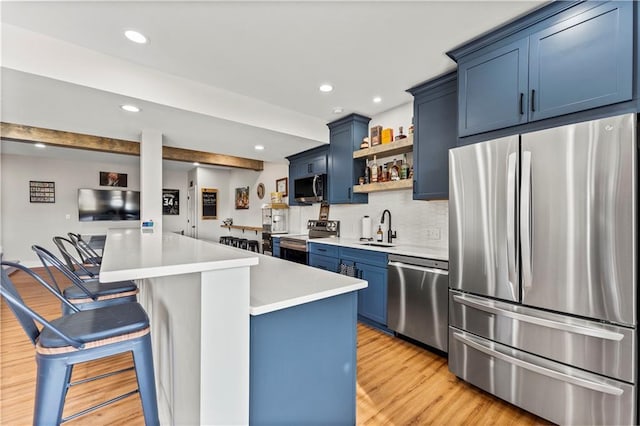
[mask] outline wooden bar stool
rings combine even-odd
[[[81,311],[62,297],[49,286],[45,285],[63,304],[67,304],[72,313],[51,321],[45,319],[26,305],[2,267],[0,292],[35,347],[37,368],[36,390],[33,425],[57,425],[76,418],[135,394],[140,394],[146,425],[159,425],[150,332],[148,315],[138,303],[119,304],[87,311]],[[65,418],[62,417],[67,392],[70,387],[124,372],[135,368],[138,386],[136,390],[124,394]],[[100,375],[89,379],[71,383],[70,379],[74,365],[103,358],[132,351],[135,367]],[[41,278],[24,266],[9,262],[2,262],[2,266],[14,267],[24,272],[40,284],[46,284]],[[36,322],[44,327],[38,330]]]

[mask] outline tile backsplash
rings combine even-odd
[[[416,201],[412,199],[412,192],[408,190],[398,190],[400,191],[379,192],[369,194],[369,204],[343,205],[331,205],[329,217],[334,220],[340,220],[341,236],[351,238],[359,238],[361,234],[361,218],[367,214],[371,219],[373,237],[377,230],[384,210],[389,209],[392,215],[392,229],[397,232],[397,238],[393,241],[399,244],[412,244],[448,248],[448,201]],[[320,204],[315,204],[310,206],[292,206],[290,212],[290,233],[306,233],[306,224],[309,219],[318,219]],[[388,224],[386,220],[382,228],[385,235],[385,242]]]

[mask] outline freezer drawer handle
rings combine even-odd
[[[454,332],[453,334],[455,339],[466,345],[495,358],[502,360],[511,364],[554,379],[603,393],[619,396],[623,394],[624,390],[605,383],[601,383],[573,376],[523,361],[511,356],[502,353],[488,347],[472,338],[465,336],[460,333]]]
[[[388,266],[393,266],[405,269],[411,269],[431,273],[444,275],[448,275],[448,271],[446,270],[431,268],[418,266],[401,262],[388,261]]]
[[[577,334],[615,341],[620,341],[624,338],[623,334],[607,330],[582,326],[578,325],[565,323],[523,314],[494,306],[489,302],[481,300],[472,300],[469,296],[455,295],[453,297],[454,301],[492,314],[498,314],[521,321],[531,323],[537,325]]]

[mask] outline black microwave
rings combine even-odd
[[[306,203],[321,202],[325,200],[326,192],[326,173],[302,178],[294,179],[294,198],[296,201]]]

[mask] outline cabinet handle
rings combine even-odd
[[[349,187],[348,190],[348,199],[351,199],[351,187]]]
[[[535,89],[532,89],[531,94],[531,111],[534,112],[535,110]]]
[[[524,107],[523,103],[524,93],[520,93],[520,97],[519,104],[520,114],[523,115],[524,115]]]

